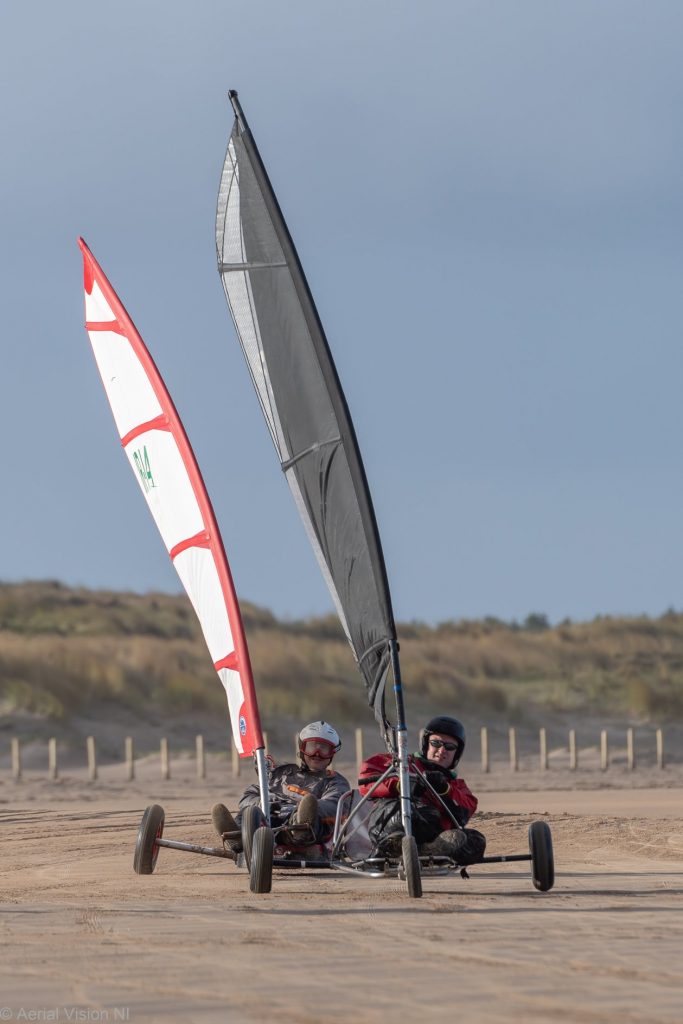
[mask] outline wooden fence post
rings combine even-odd
[[[168,742],[167,738],[163,737],[160,742],[161,775],[162,779],[168,780],[170,777],[170,764]]]
[[[48,778],[55,781],[58,777],[57,754],[57,741],[55,737],[48,739]]]
[[[233,777],[236,778],[240,775],[241,761],[238,750],[233,739],[231,737],[231,750],[232,772]]]
[[[664,769],[664,757],[663,734],[663,730],[659,727],[656,731],[656,750],[657,766],[660,770]]]
[[[95,740],[93,736],[88,736],[86,740],[87,757],[88,765],[88,777],[90,781],[94,781],[98,778]]]
[[[607,730],[602,730],[600,736],[600,767],[602,771],[607,771],[609,764],[609,758],[608,739]]]
[[[488,732],[487,727],[483,726],[480,731],[481,741],[481,768],[484,773],[489,773],[490,769],[489,755]]]
[[[541,771],[546,771],[548,767],[547,738],[545,726],[539,729],[539,746],[540,768]]]
[[[135,776],[134,745],[133,737],[125,737],[125,752],[126,772],[126,776],[129,781],[133,780]]]
[[[572,728],[569,732],[569,768],[573,771],[577,770],[578,764],[578,754],[576,738],[576,731]]]
[[[517,752],[516,729],[513,727],[509,727],[509,740],[510,762],[510,770],[514,772],[518,771],[518,757]]]
[[[361,728],[356,728],[355,733],[356,765],[356,779],[354,782],[354,788],[357,783],[357,780],[360,775],[360,770],[364,759],[363,754],[363,734]]]
[[[264,731],[262,735],[263,735],[264,748],[264,752],[266,756],[269,754],[269,746],[268,733]]]
[[[19,739],[14,736],[11,740],[11,743],[12,777],[15,782],[21,780],[22,775],[21,752]]]
[[[206,779],[206,767],[203,735],[196,735],[196,759],[197,763],[196,767],[197,779]]]
[[[635,768],[635,757],[634,736],[634,732],[633,728],[627,728],[627,767],[629,771],[633,771]]]

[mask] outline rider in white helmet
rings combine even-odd
[[[285,823],[310,825],[316,842],[323,843],[332,835],[337,804],[341,796],[351,788],[346,778],[329,766],[341,746],[340,734],[327,722],[320,720],[302,727],[297,739],[299,764],[290,763],[270,768],[269,773],[269,787],[271,822],[276,827]],[[261,804],[258,783],[254,783],[245,790],[239,802],[239,812],[234,818],[223,804],[214,805],[212,817],[218,835],[239,830],[241,816],[248,806]],[[230,844],[236,849],[242,848],[234,839]]]

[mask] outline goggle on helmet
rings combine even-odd
[[[339,735],[329,723],[321,720],[306,725],[300,732],[298,738],[298,747],[300,756],[306,755],[310,756],[317,752],[330,759],[341,749],[341,741]]]

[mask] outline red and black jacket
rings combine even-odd
[[[453,823],[432,792],[420,780],[420,776],[428,772],[439,772],[447,776],[448,789],[442,798],[461,825],[465,825],[477,809],[478,801],[463,780],[458,778],[455,772],[443,768],[418,754],[409,757],[409,768],[412,800],[417,805],[434,805],[441,811],[441,823],[444,830],[452,828]],[[392,756],[388,753],[374,755],[365,760],[361,766],[358,783],[360,794],[364,796],[392,763]],[[371,799],[399,798],[399,780],[397,775],[389,775],[375,790]]]

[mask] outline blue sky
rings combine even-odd
[[[374,498],[397,618],[433,621],[490,614],[512,619],[540,610],[554,620],[683,608],[681,271],[683,253],[682,6],[666,2],[386,2],[134,2],[99,3],[17,5],[3,12],[0,34],[0,104],[4,129],[0,266],[3,335],[0,389],[6,488],[0,507],[2,579],[53,578],[87,586],[174,591],[180,587],[119,446],[83,326],[81,262],[75,239],[83,233],[145,338],[181,413],[209,486],[240,595],[290,617],[325,612],[331,605],[275,457],[231,324],[216,271],[213,229],[216,192],[231,119],[227,90],[237,88],[304,264],[354,418]]]

